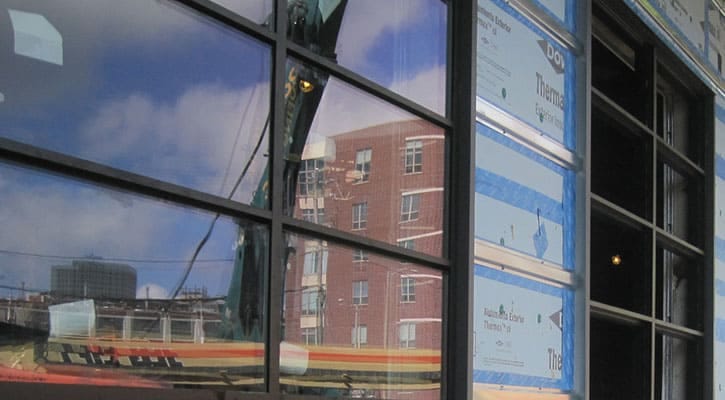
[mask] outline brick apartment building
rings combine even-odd
[[[437,256],[442,252],[444,157],[445,148],[444,135],[430,125],[415,120],[389,123],[329,137],[321,143],[308,143],[302,158],[297,186],[295,217]],[[441,336],[440,308],[442,285],[440,273],[412,264],[389,259],[357,249],[331,245],[325,241],[300,237],[291,240],[294,251],[288,260],[285,282],[285,339],[291,343],[359,348],[440,350]]]

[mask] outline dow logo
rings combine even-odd
[[[544,53],[546,57],[557,74],[563,74],[565,69],[565,63],[563,54],[553,46],[549,42],[545,40],[538,40],[537,42]]]

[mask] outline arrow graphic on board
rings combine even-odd
[[[540,217],[540,212],[537,208],[537,214],[538,228],[533,235],[533,242],[536,255],[539,258],[543,258],[545,253],[548,248],[548,244],[549,244],[545,226]]]
[[[561,330],[563,330],[563,317],[562,310],[559,310],[549,316],[550,320]]]

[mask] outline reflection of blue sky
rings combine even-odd
[[[443,112],[445,107],[446,5],[441,0],[353,1],[348,2],[337,48],[339,63],[368,78],[439,112]]]
[[[181,5],[163,2],[69,0],[62,2],[7,0],[0,11],[11,8],[44,15],[63,37],[64,65],[53,65],[12,53],[13,34],[6,14],[0,13],[0,91],[6,99],[0,105],[2,136],[190,187],[226,196],[248,159],[267,118],[269,102],[270,54],[268,47],[189,12],[176,12]],[[214,216],[42,175],[0,167],[0,224],[0,250],[72,257],[93,255],[109,259],[188,260]],[[348,8],[338,47],[339,63],[435,110],[443,111],[445,94],[445,4],[439,0],[351,1]],[[324,96],[315,123],[326,135],[412,117],[368,95],[355,93],[333,78]],[[50,266],[71,262],[58,259],[0,254],[0,284],[48,289]],[[186,286],[207,286],[211,295],[225,293],[232,262],[198,262]],[[129,263],[138,270],[138,286],[152,284],[170,292],[185,263]],[[198,259],[232,259],[237,228],[230,220],[220,220]],[[247,202],[260,180],[267,161],[265,141],[236,199]],[[220,1],[230,7],[247,7],[254,2]],[[264,7],[253,10],[256,16],[267,13]]]
[[[27,287],[47,290],[49,286],[50,268],[54,265],[70,264],[72,257],[101,256],[108,261],[130,264],[138,271],[138,287],[151,284],[164,288],[168,293],[178,281],[197,243],[204,234],[213,215],[189,210],[119,192],[115,192],[14,168],[0,166],[0,193],[4,206],[0,211],[0,221],[3,225],[0,235],[0,277],[0,284],[19,287],[24,282]],[[190,287],[206,287],[211,295],[225,294],[229,283],[238,226],[228,219],[220,219],[212,235],[203,250],[185,286]],[[11,254],[4,251],[23,253],[27,255]],[[8,291],[0,291],[3,297]]]
[[[12,138],[188,186],[228,195],[229,185],[220,191],[224,175],[234,175],[241,170],[262,129],[268,112],[269,96],[269,49],[232,31],[184,14],[176,14],[166,7],[144,3],[142,12],[152,16],[156,30],[134,24],[107,24],[100,9],[107,7],[122,14],[134,8],[99,2],[88,4],[78,2],[88,9],[89,14],[102,14],[97,20],[90,19],[80,23],[68,14],[75,8],[68,5],[67,10],[55,9],[50,4],[37,9],[28,4],[28,11],[46,15],[63,36],[64,62],[63,67],[43,65],[40,61],[12,54],[8,68],[16,83],[0,80],[0,85],[7,98],[0,113],[10,128],[3,134]],[[250,174],[250,181],[258,182],[265,160],[261,156]],[[12,34],[2,38],[4,48],[11,49]]]

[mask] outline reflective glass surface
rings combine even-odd
[[[658,371],[656,377],[656,398],[676,400],[703,398],[702,374],[698,371],[698,366],[701,362],[702,353],[702,345],[697,341],[684,339],[672,336],[657,334],[656,345],[656,359]]]
[[[212,1],[221,5],[228,9],[257,23],[266,25],[272,29],[274,19],[274,0],[212,0]]]
[[[657,248],[657,278],[658,286],[656,310],[658,318],[667,322],[698,330],[703,330],[704,305],[703,274],[701,264],[697,261],[660,247]]]
[[[263,389],[265,297],[268,243],[267,228],[249,222],[180,207],[123,192],[109,190],[0,164],[0,222],[0,380],[115,386],[155,387],[199,387],[241,390]]]
[[[657,171],[657,200],[658,204],[657,213],[657,225],[666,231],[697,246],[701,246],[703,233],[702,229],[694,222],[700,220],[701,211],[693,207],[703,195],[700,178],[686,175],[681,173],[666,162],[660,162]]]
[[[287,212],[299,218],[398,245],[412,239],[415,250],[436,256],[441,255],[445,165],[445,137],[444,130],[362,92],[322,72],[290,59],[287,64],[288,77],[285,130],[286,141],[285,197]],[[415,171],[408,169],[410,159],[408,149],[413,141],[418,152]]]
[[[285,261],[283,329],[284,334],[281,346],[281,383],[284,392],[353,398],[396,399],[410,398],[427,400],[440,398],[441,359],[442,273],[410,262],[406,263],[366,251],[364,262],[354,260],[360,251],[308,236],[288,234],[288,255]]]
[[[0,121],[0,136],[64,153],[226,197],[263,206],[262,201],[253,202],[253,194],[262,183],[266,162],[268,129],[270,60],[269,49],[239,33],[230,30],[173,2],[159,1],[70,0],[62,1],[8,0],[0,5]]]
[[[300,0],[288,0],[288,36],[296,42],[385,87],[390,89],[443,115],[446,105],[446,43],[447,3],[439,0],[391,0],[387,1],[353,0],[346,1]]]

